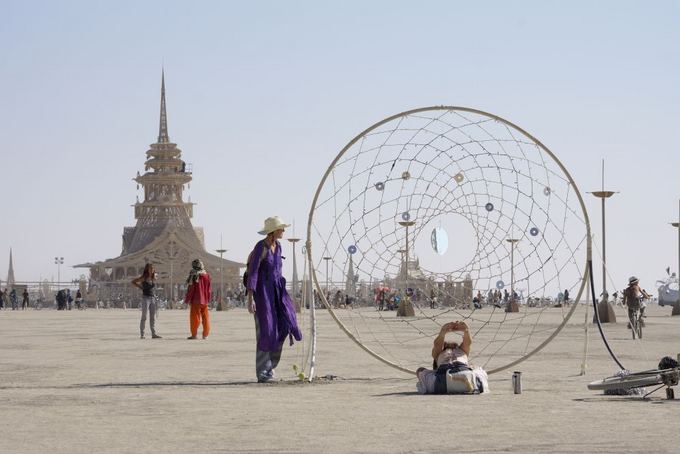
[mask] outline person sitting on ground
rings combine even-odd
[[[478,291],[475,297],[473,297],[473,304],[475,309],[481,309],[482,307],[483,297],[481,293],[481,291]]]
[[[391,299],[391,306],[390,310],[397,310],[402,300],[402,297],[401,292],[396,292]]]
[[[639,279],[634,276],[630,276],[628,286],[623,293],[623,304],[628,307],[628,316],[629,320],[632,320],[637,310],[640,310],[642,316],[644,317],[645,308],[644,299],[650,298],[650,295],[643,289],[639,285]],[[628,328],[631,327],[629,321]]]
[[[350,309],[352,309],[353,299],[355,299],[348,294],[346,294],[345,297],[345,308]]]
[[[469,357],[472,340],[467,324],[462,321],[453,321],[442,326],[439,335],[434,339],[431,353],[433,360],[433,370],[429,370],[423,367],[419,368],[416,373],[418,380],[417,389],[421,394],[432,393],[436,394],[457,393],[471,393],[488,391],[487,373],[479,367],[473,369],[469,364]],[[446,341],[446,334],[450,332],[463,332],[463,338],[461,344]]]

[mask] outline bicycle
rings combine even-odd
[[[644,301],[651,298],[647,293],[643,291],[644,292],[637,300],[638,303],[635,308],[628,305],[628,309],[629,319],[628,327],[632,332],[633,339],[636,339],[636,334],[639,339],[642,339],[642,329],[644,326],[643,316],[644,318],[644,312],[646,305]]]
[[[639,339],[642,339],[642,330],[644,323],[642,319],[643,315],[642,307],[641,305],[633,309],[629,308],[629,325],[632,332],[632,337],[634,341],[637,335]]]
[[[674,393],[673,386],[677,386],[680,381],[680,366],[666,369],[656,369],[639,372],[629,373],[623,373],[623,371],[616,375],[600,380],[588,384],[588,389],[593,390],[604,390],[642,388],[648,386],[660,385],[650,392],[641,397],[644,398],[666,386],[666,395],[667,399],[674,399]]]

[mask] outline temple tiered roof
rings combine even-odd
[[[192,181],[193,176],[182,156],[182,151],[169,139],[167,121],[164,72],[162,78],[159,132],[157,142],[151,145],[146,153],[145,174],[139,174],[133,179],[144,192],[144,200],[134,204],[135,227],[124,227],[121,255],[115,258],[75,266],[90,268],[92,280],[96,282],[118,282],[128,290],[130,280],[139,275],[146,262],[154,263],[161,282],[176,286],[186,278],[192,259],[200,258],[211,273],[224,272],[225,282],[231,286],[237,286],[240,268],[246,267],[241,263],[227,260],[208,253],[205,249],[203,229],[192,225],[193,203],[184,201],[183,195],[184,187]]]

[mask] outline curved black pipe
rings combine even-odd
[[[593,305],[595,313],[595,317],[601,337],[610,355],[620,368],[621,370],[625,370],[625,368],[616,356],[612,350],[609,344],[605,335],[601,324],[595,292],[594,282],[592,277],[593,273],[592,260],[588,260],[588,268],[591,291]]]

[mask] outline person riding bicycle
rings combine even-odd
[[[628,314],[629,320],[633,320],[635,316],[636,311],[640,310],[641,316],[644,316],[645,307],[644,300],[650,298],[650,295],[643,289],[639,285],[639,279],[634,276],[630,276],[628,286],[623,293],[623,304],[628,307]]]

